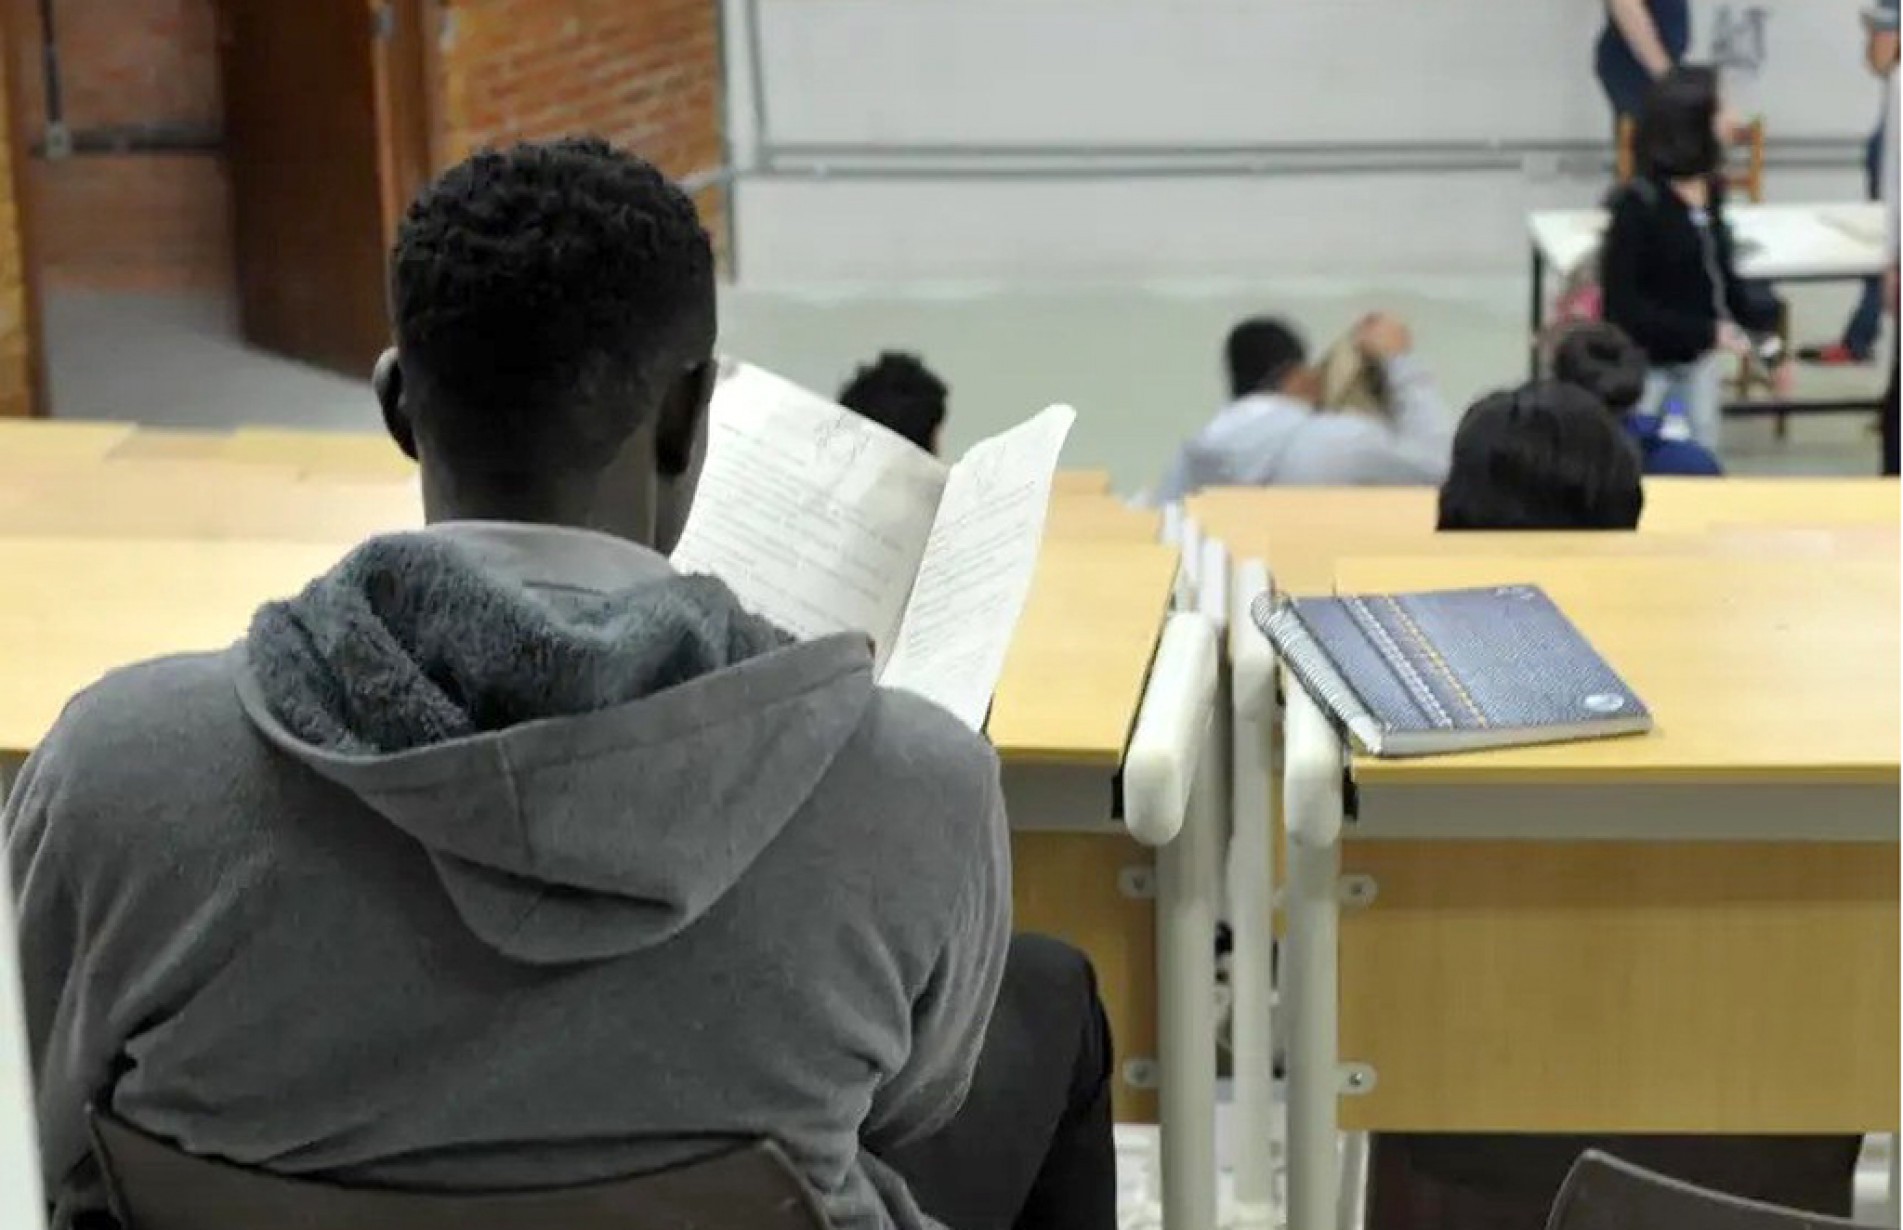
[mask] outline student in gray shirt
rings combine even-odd
[[[1233,400],[1183,446],[1156,494],[1163,502],[1175,501],[1210,486],[1305,485],[1431,485],[1439,483],[1447,471],[1452,425],[1441,398],[1414,352],[1411,330],[1395,317],[1378,313],[1362,319],[1354,333],[1354,344],[1383,377],[1388,399],[1383,415],[1319,410],[1321,379],[1298,332],[1282,321],[1266,318],[1246,319],[1230,332],[1225,353]]]

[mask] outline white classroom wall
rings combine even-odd
[[[737,170],[734,246],[742,285],[768,286],[1335,275],[1513,273],[1524,266],[1523,217],[1530,208],[1591,203],[1606,183],[1597,162],[1610,123],[1589,66],[1601,0],[723,0],[728,61],[728,124]],[[1765,114],[1773,140],[1772,195],[1782,200],[1847,198],[1862,192],[1854,145],[1875,119],[1877,88],[1861,67],[1858,0],[1695,0],[1701,56],[1720,27],[1746,31],[1762,11],[1762,65],[1734,75],[1740,108]]]

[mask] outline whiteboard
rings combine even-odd
[[[1603,140],[1611,120],[1591,69],[1593,43],[1604,16],[1601,0],[755,0],[768,139],[772,142],[894,146],[1158,146]],[[1765,114],[1773,140],[1867,135],[1877,113],[1878,86],[1862,67],[1861,0],[1694,0],[1695,58],[1708,58],[1715,42],[1743,67],[1728,72],[1740,111]]]

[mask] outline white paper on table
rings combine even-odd
[[[1019,426],[977,444],[950,470],[892,653],[880,682],[915,692],[940,704],[974,729],[981,728],[1035,573],[1058,458],[1076,416],[1069,406],[1052,406]]]

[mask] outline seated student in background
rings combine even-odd
[[[883,352],[874,363],[860,367],[838,395],[838,402],[907,439],[928,452],[936,455],[947,410],[948,387],[915,355],[899,352]]]
[[[1298,333],[1283,321],[1261,318],[1246,320],[1232,330],[1225,346],[1232,401],[1183,446],[1156,494],[1164,502],[1181,499],[1205,487],[1261,485],[1393,485],[1437,483],[1446,472],[1451,424],[1431,379],[1415,353],[1409,327],[1390,315],[1374,314],[1359,322],[1353,336],[1363,354],[1382,369],[1389,396],[1385,415],[1319,411],[1320,378]]]
[[[1667,438],[1660,415],[1638,412],[1646,386],[1647,366],[1644,353],[1614,325],[1587,322],[1567,330],[1554,351],[1551,365],[1554,378],[1592,394],[1623,426],[1639,448],[1643,473],[1664,476],[1720,476],[1723,470],[1713,453],[1695,440]]]
[[[639,1174],[762,1135],[784,1147],[841,1230],[927,1227],[899,1166],[914,1158],[920,1190],[973,1200],[946,1213],[955,1230],[1008,1227],[1021,1209],[1070,1211],[1043,1224],[1102,1229],[1115,1224],[1106,1036],[1087,964],[1042,941],[1010,944],[1009,851],[996,757],[984,740],[926,701],[875,687],[867,638],[844,634],[801,644],[744,611],[719,581],[675,575],[666,558],[695,487],[714,372],[715,298],[711,245],[687,198],[640,159],[577,139],[476,155],[424,191],[401,225],[392,263],[396,348],[379,364],[374,385],[392,436],[420,464],[428,530],[369,541],[295,597],[263,607],[238,646],[119,670],[75,699],[22,773],[5,813],[48,1193],[60,1228],[106,1207],[85,1127],[90,1103],[202,1156],[346,1185],[472,1191],[559,1187]],[[977,1158],[989,1169],[949,1177],[929,1167]]]
[[[1368,1230],[1541,1230],[1572,1162],[1586,1149],[1599,1149],[1667,1175],[1746,1198],[1842,1217],[1851,1210],[1853,1174],[1861,1142],[1857,1136],[1624,1136],[1377,1133],[1371,1146]],[[1633,530],[1639,522],[1644,500],[1634,446],[1593,397],[1563,383],[1541,382],[1484,397],[1467,414],[1455,438],[1452,468],[1440,495],[1440,530]]]
[[[1595,397],[1578,388],[1551,380],[1485,396],[1466,413],[1454,439],[1451,468],[1439,492],[1438,530],[1635,530],[1644,506],[1639,461],[1635,446]]]
[[[1674,407],[1683,412],[1691,437],[1710,451],[1719,449],[1723,406],[1723,363],[1727,357],[1759,353],[1773,363],[1780,388],[1788,383],[1789,370],[1773,337],[1782,311],[1774,295],[1739,281],[1734,242],[1725,214],[1721,109],[1716,72],[1705,67],[1678,67],[1655,83],[1641,111],[1634,140],[1638,176],[1615,192],[1600,259],[1606,321],[1619,327],[1643,349],[1650,367],[1641,411],[1656,416]]]

